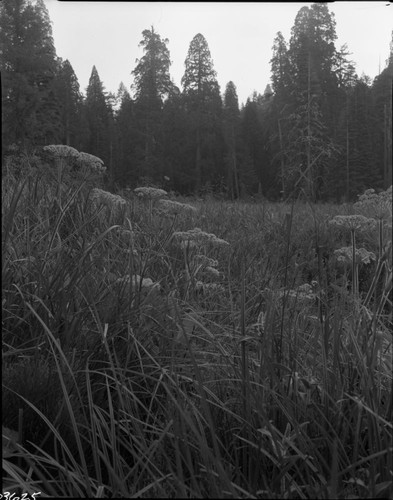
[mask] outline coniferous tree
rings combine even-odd
[[[227,168],[227,188],[230,199],[239,198],[238,157],[238,139],[240,123],[240,112],[236,87],[232,81],[227,84],[224,96],[223,109],[223,120],[224,136],[226,147],[226,152],[225,161]]]
[[[393,30],[392,32],[392,39],[390,45],[390,54],[385,69],[375,79],[373,83],[372,90],[373,106],[375,118],[375,127],[373,137],[373,141],[375,153],[375,159],[376,163],[375,167],[378,171],[380,176],[383,180],[383,186],[386,190],[392,183],[392,92],[393,70]]]
[[[58,141],[60,129],[60,115],[54,87],[54,82],[56,70],[56,54],[53,42],[51,26],[47,10],[42,0],[38,0],[34,3],[28,0],[3,0],[0,5],[0,61],[3,80],[3,145],[18,143],[24,147]]]
[[[167,47],[168,39],[161,39],[160,35],[152,29],[142,31],[143,39],[139,45],[144,51],[143,57],[137,61],[137,67],[133,70],[135,97],[135,109],[140,131],[140,157],[139,166],[141,175],[153,179],[159,178],[161,174],[161,152],[162,148],[161,127],[163,100],[168,96],[172,86],[169,69],[171,63],[169,51]]]
[[[112,110],[107,100],[103,84],[100,79],[97,70],[95,66],[93,66],[86,93],[86,98],[84,102],[85,113],[88,130],[87,144],[83,147],[86,151],[101,158],[109,168],[112,166],[112,136],[111,131],[113,117]]]
[[[271,112],[269,117],[270,129],[270,141],[272,152],[272,166],[277,172],[277,176],[280,180],[281,188],[280,186],[281,195],[285,197],[285,177],[289,160],[287,154],[289,149],[287,144],[288,132],[288,118],[290,114],[291,107],[291,86],[289,60],[287,44],[281,32],[277,32],[272,49],[273,55],[271,61],[271,77],[274,95]]]
[[[194,139],[192,148],[194,161],[189,166],[193,170],[195,177],[195,189],[200,191],[202,184],[212,181],[214,174],[219,176],[223,174],[218,168],[222,163],[222,147],[223,147],[220,123],[222,105],[220,91],[209,48],[206,40],[202,34],[198,33],[191,41],[185,63],[185,72],[181,81],[183,88],[185,106],[190,118],[190,129],[188,133]]]
[[[242,194],[250,194],[257,191],[258,184],[261,180],[259,174],[262,168],[263,146],[264,146],[262,125],[260,118],[261,114],[259,109],[260,105],[260,97],[255,91],[252,98],[248,98],[242,112],[242,120],[241,125],[242,135],[241,164],[239,167],[240,189]]]
[[[138,172],[136,167],[137,161],[135,144],[136,144],[138,134],[136,127],[135,104],[123,83],[121,83],[118,90],[116,98],[118,105],[118,109],[115,114],[116,146],[114,176],[114,181],[119,187],[130,186],[136,186],[138,179]]]
[[[194,189],[194,179],[193,172],[189,164],[190,151],[192,147],[192,137],[188,132],[191,127],[190,117],[185,108],[184,97],[177,86],[173,85],[172,89],[167,100],[165,101],[163,109],[163,173],[168,180],[166,182],[167,187],[183,193],[191,194]]]
[[[72,146],[78,149],[82,147],[81,137],[82,133],[81,115],[83,99],[77,77],[68,59],[64,61],[60,60],[58,64],[58,69],[56,77],[56,93],[58,100],[60,109],[61,131],[61,143]]]
[[[334,41],[336,37],[334,15],[330,14],[326,4],[314,4],[310,7],[302,7],[296,17],[292,32],[288,54],[289,58],[291,89],[291,114],[289,118],[289,131],[288,135],[291,139],[289,146],[290,156],[293,160],[289,168],[289,178],[293,187],[303,187],[309,198],[314,200],[320,196],[323,181],[332,165],[337,148],[331,138],[331,132],[335,125],[335,116],[330,112],[329,97],[335,90],[337,86],[336,76],[333,70],[335,59],[335,50]]]

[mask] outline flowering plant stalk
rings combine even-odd
[[[352,258],[352,292],[355,299],[358,296],[359,290],[358,265],[358,264],[356,260],[356,247],[355,230],[353,227],[351,230]]]
[[[134,189],[134,193],[140,198],[148,201],[149,213],[149,222],[151,222],[152,216],[153,202],[167,196],[167,192],[163,189],[151,187],[139,187]]]
[[[352,215],[338,215],[328,222],[329,224],[345,230],[345,229],[350,230],[351,235],[352,257],[352,293],[354,297],[358,297],[359,288],[357,255],[356,243],[356,239],[355,237],[356,231],[366,231],[374,229],[376,225],[376,221],[374,219],[368,218],[362,215],[354,214]]]

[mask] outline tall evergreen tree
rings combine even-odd
[[[281,32],[277,32],[272,49],[273,55],[271,61],[271,77],[274,94],[273,104],[269,118],[270,128],[270,142],[273,153],[272,163],[278,172],[277,176],[281,181],[281,194],[284,195],[285,187],[285,177],[287,169],[287,165],[289,159],[286,154],[288,150],[287,142],[288,136],[288,119],[293,101],[291,93],[292,90],[288,51],[287,44]]]
[[[61,143],[75,147],[78,149],[82,147],[81,138],[82,127],[81,122],[81,110],[83,99],[77,77],[68,59],[64,61],[60,60],[58,65],[58,69],[56,77],[56,93],[60,107],[61,129]]]
[[[84,148],[88,152],[101,158],[109,168],[112,166],[112,139],[111,130],[113,117],[111,108],[108,103],[103,84],[100,79],[97,70],[95,66],[93,66],[86,93],[86,97],[84,105],[88,129],[88,134],[87,143]]]
[[[141,152],[140,168],[142,175],[153,179],[160,176],[161,159],[160,158],[162,145],[161,134],[161,125],[163,101],[168,95],[172,86],[169,69],[171,63],[169,51],[167,47],[168,39],[161,39],[160,35],[152,29],[142,31],[143,39],[138,46],[143,47],[144,54],[133,71],[135,96],[135,107],[137,119],[140,126],[142,147]]]
[[[226,147],[226,154],[225,158],[227,167],[227,185],[228,193],[231,199],[239,197],[238,158],[238,140],[240,121],[240,115],[237,92],[235,84],[231,81],[227,84],[224,96],[223,109],[223,120],[224,136]]]
[[[169,180],[167,182],[169,187],[179,192],[191,194],[195,188],[193,172],[189,164],[190,152],[193,146],[192,136],[189,132],[191,129],[191,122],[190,115],[187,113],[184,102],[185,98],[181,93],[178,87],[174,85],[167,100],[165,101],[163,111],[163,173]]]
[[[137,162],[136,151],[136,144],[138,135],[135,111],[135,104],[124,84],[121,82],[116,96],[118,108],[115,114],[115,125],[116,135],[114,181],[117,185],[122,187],[127,186],[136,186],[138,178],[138,171],[136,167]]]
[[[185,98],[186,111],[190,114],[192,126],[189,133],[195,138],[193,147],[194,151],[194,161],[193,170],[195,174],[195,187],[198,191],[206,181],[211,181],[212,173],[221,174],[216,169],[221,162],[222,140],[220,122],[221,109],[222,105],[220,91],[209,48],[205,37],[199,33],[191,41],[185,63],[185,72],[181,81]]]
[[[376,156],[376,166],[380,175],[383,179],[383,185],[386,190],[392,183],[392,92],[393,70],[393,30],[390,46],[390,52],[385,69],[375,78],[372,88],[372,94],[374,106],[375,126],[373,140]]]
[[[242,135],[241,162],[239,166],[239,172],[241,193],[246,194],[255,193],[259,182],[261,182],[260,173],[262,168],[263,156],[263,149],[264,145],[262,124],[260,118],[259,105],[260,96],[255,92],[251,98],[248,98],[242,112],[242,121],[241,125]]]
[[[334,15],[330,13],[326,4],[312,4],[312,7],[302,7],[296,17],[290,42],[289,56],[291,79],[292,112],[289,123],[291,142],[289,146],[290,154],[294,160],[290,168],[292,173],[296,176],[295,186],[303,186],[310,198],[314,200],[320,195],[321,187],[321,182],[334,161],[334,154],[335,148],[331,138],[336,118],[331,111],[329,97],[337,88],[336,76],[333,70],[336,52],[334,42],[336,38]]]
[[[42,144],[59,141],[60,117],[59,109],[54,89],[54,81],[56,70],[56,54],[53,42],[51,26],[48,13],[43,0],[33,2],[29,0],[3,0],[0,5],[0,64],[3,80],[3,145],[14,143],[19,143],[24,147],[28,147],[34,144]]]

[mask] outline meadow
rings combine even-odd
[[[180,199],[154,186],[108,194],[93,157],[66,156],[49,150],[53,158],[18,156],[6,158],[3,168],[2,197],[2,360],[3,492],[54,497],[243,498],[392,498],[392,311],[391,190],[378,194],[368,191],[358,204],[312,205],[298,198],[286,203],[227,201],[213,199]]]

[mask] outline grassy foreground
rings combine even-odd
[[[392,314],[391,213],[364,227],[346,225],[357,207],[345,206],[227,202],[193,200],[179,204],[160,202],[156,191],[124,192],[121,197],[105,195],[86,179],[74,179],[61,161],[53,171],[24,157],[7,163],[2,182],[3,468],[3,491],[53,497],[346,498],[392,498]],[[372,205],[364,204],[365,216],[373,218]]]

